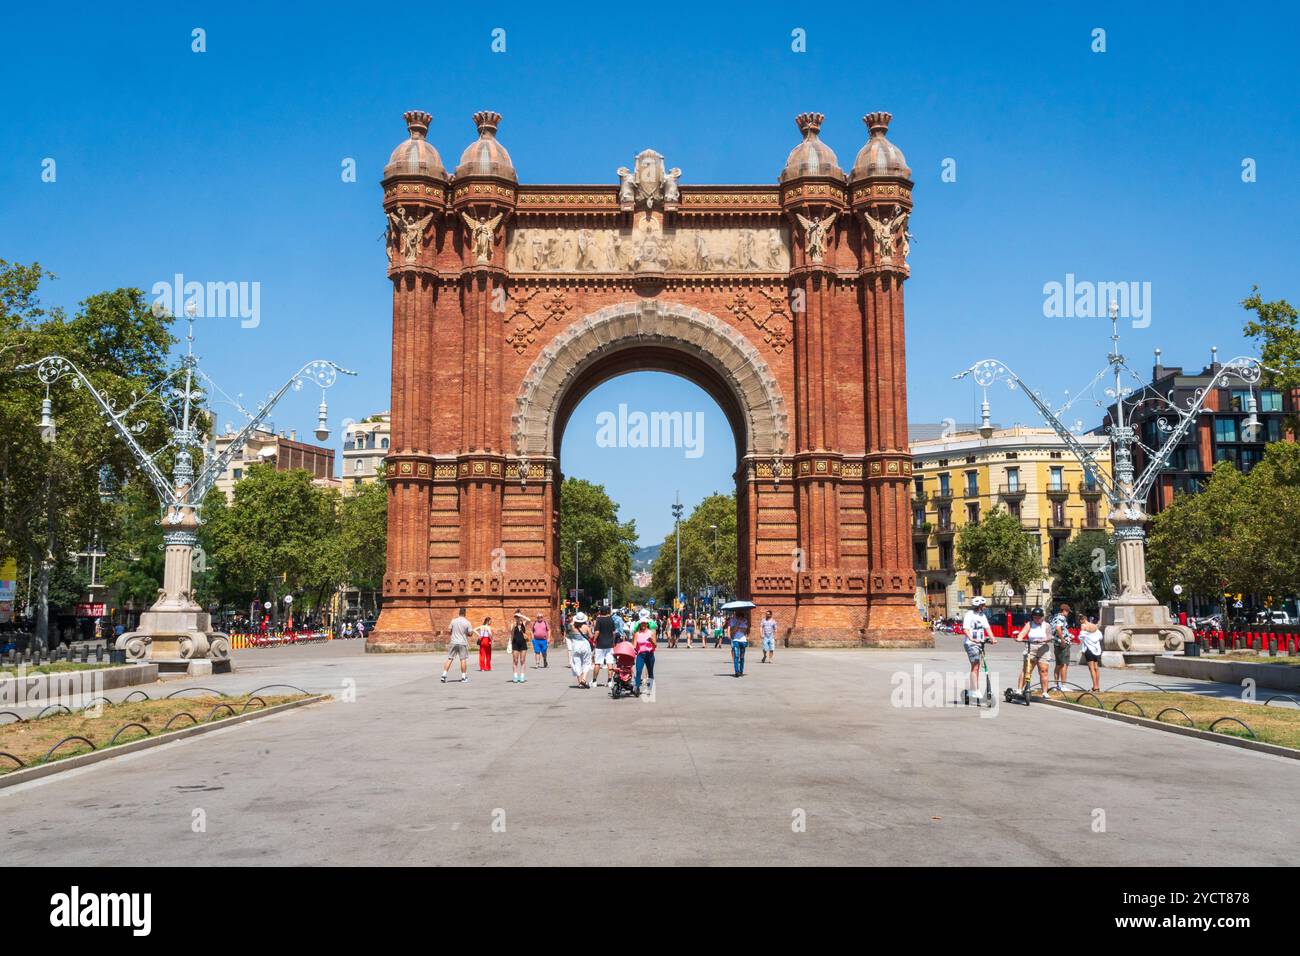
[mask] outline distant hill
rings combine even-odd
[[[662,547],[662,543],[651,546],[642,548],[634,552],[632,556],[632,562],[633,570],[649,570],[654,561],[657,557]]]

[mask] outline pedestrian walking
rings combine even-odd
[[[1071,650],[1071,637],[1069,630],[1070,605],[1063,603],[1059,606],[1058,613],[1051,619],[1051,628],[1053,636],[1054,670],[1054,688],[1058,691],[1063,691],[1067,676]]]
[[[748,640],[747,632],[749,624],[746,612],[738,610],[732,616],[728,624],[734,671],[734,676],[738,678],[744,676],[744,663]]]
[[[683,621],[683,627],[685,639],[685,645],[687,649],[691,649],[693,641],[695,629],[695,617],[688,612]]]
[[[990,623],[984,610],[987,602],[983,596],[975,596],[971,601],[971,609],[966,612],[963,621],[964,640],[963,647],[967,654],[970,665],[970,689],[972,693],[979,693],[979,677],[981,666],[981,651],[985,643],[996,643]]]
[[[517,609],[515,613],[510,642],[512,663],[512,682],[519,683],[526,682],[526,663],[528,644],[528,626],[531,622],[530,618],[523,614],[521,609]]]
[[[364,639],[366,635],[366,630],[365,626],[364,621],[358,621],[357,626],[357,635],[359,639]]]
[[[656,636],[647,615],[639,619],[634,636],[634,648],[636,652],[635,677],[634,684],[639,693],[641,685],[643,669],[648,673],[649,687],[652,691],[654,684],[654,670],[656,643]]]
[[[617,641],[617,627],[608,605],[603,605],[598,613],[594,626],[595,636],[593,651],[593,680],[597,686],[604,686],[600,680],[601,667],[604,666],[606,671],[606,684],[611,680],[614,663],[613,649]]]
[[[449,626],[449,635],[448,656],[440,679],[444,684],[447,679],[447,674],[454,660],[459,659],[462,682],[468,682],[467,667],[469,637],[473,626],[467,617],[467,607],[461,607],[457,617],[452,619]]]
[[[1101,659],[1103,633],[1098,625],[1096,615],[1090,615],[1082,622],[1080,635],[1083,646],[1082,660],[1087,665],[1092,684],[1092,692],[1097,693],[1101,692],[1099,676],[1099,663]]]
[[[590,641],[590,630],[585,612],[578,612],[572,619],[572,628],[568,633],[572,669],[577,679],[578,687],[585,689],[590,687],[590,671],[592,664],[592,649]]]
[[[487,616],[477,630],[479,654],[479,672],[491,671],[492,641],[492,629],[490,625],[491,617]]]
[[[774,662],[775,640],[777,629],[777,623],[770,609],[765,611],[764,617],[760,624],[763,656],[760,663]]]
[[[669,617],[669,648],[676,648],[680,636],[682,631],[682,621],[680,613],[675,608]]]
[[[550,636],[548,623],[545,614],[541,614],[533,622],[532,629],[533,647],[535,658],[534,668],[540,667],[544,668],[548,667],[548,653]]]

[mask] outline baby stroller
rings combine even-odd
[[[615,664],[610,682],[610,698],[617,699],[625,694],[639,697],[639,691],[634,684],[634,669],[636,658],[636,653],[634,645],[626,640],[616,644],[613,650]]]

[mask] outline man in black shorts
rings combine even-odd
[[[599,681],[601,665],[606,667],[606,684],[612,677],[612,669],[614,664],[613,649],[617,639],[617,629],[609,605],[605,604],[601,608],[595,621],[595,638],[593,652],[593,680],[598,686],[602,686]]]

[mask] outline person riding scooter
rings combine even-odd
[[[976,694],[979,690],[979,678],[981,666],[981,656],[984,644],[997,642],[992,633],[992,629],[984,610],[987,602],[983,596],[975,596],[971,602],[971,609],[964,615],[963,626],[965,634],[963,645],[970,663],[970,691]]]

